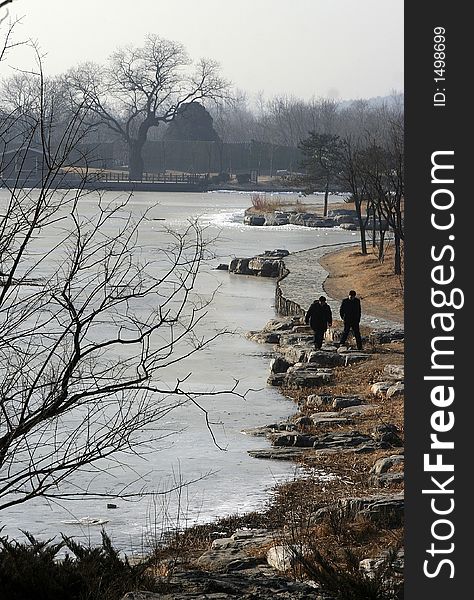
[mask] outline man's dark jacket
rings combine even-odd
[[[361,317],[361,306],[359,298],[355,297],[353,298],[347,298],[343,300],[340,309],[340,315],[345,323],[350,323],[359,324]]]
[[[332,325],[332,313],[330,308],[327,303],[322,304],[318,301],[314,301],[311,305],[308,310],[305,317],[305,322],[310,325],[313,330],[326,330],[328,326]]]

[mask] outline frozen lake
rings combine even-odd
[[[235,331],[234,335],[218,338],[211,346],[174,368],[172,375],[178,377],[192,372],[193,387],[205,391],[213,387],[230,387],[237,378],[242,389],[255,389],[243,400],[229,395],[210,397],[202,401],[209,414],[218,448],[207,431],[202,412],[189,404],[173,410],[159,425],[169,436],[141,456],[127,455],[120,465],[105,464],[99,474],[79,473],[75,475],[77,484],[104,493],[121,489],[129,483],[131,490],[147,489],[148,494],[134,501],[84,498],[58,502],[36,499],[0,512],[0,523],[4,526],[3,533],[18,537],[20,528],[43,538],[57,536],[59,532],[95,543],[100,539],[100,525],[70,523],[87,518],[100,520],[118,548],[139,552],[162,522],[175,522],[177,505],[180,504],[180,525],[208,521],[216,517],[253,510],[263,505],[274,483],[293,477],[294,465],[253,459],[248,456],[247,450],[267,446],[267,440],[245,436],[240,430],[284,419],[294,411],[294,406],[275,389],[266,386],[270,349],[247,340],[242,336],[246,331],[261,328],[274,316],[274,280],[236,276],[214,269],[220,262],[227,262],[233,257],[247,257],[277,248],[295,251],[354,240],[354,233],[337,229],[312,229],[289,225],[280,227],[249,227],[243,225],[243,213],[251,204],[250,194],[231,192],[189,193],[154,193],[144,192],[134,194],[126,209],[137,215],[151,211],[141,234],[148,247],[160,248],[165,226],[177,231],[183,231],[190,217],[198,217],[208,236],[215,239],[212,249],[215,256],[203,268],[197,283],[198,292],[207,298],[217,289],[203,326],[208,335],[226,328]],[[180,496],[172,494],[166,499],[168,518],[161,513],[161,496],[152,496],[173,486],[176,481],[194,481]],[[96,201],[92,195],[81,199],[81,212],[95,211]],[[46,236],[41,241],[45,248],[53,241]],[[117,509],[107,509],[107,502],[117,503]],[[322,198],[312,196],[311,203],[322,202]],[[5,201],[6,192],[0,189],[0,200]],[[329,202],[341,202],[341,197],[332,197]]]

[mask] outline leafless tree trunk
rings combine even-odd
[[[228,85],[219,75],[218,64],[209,60],[201,60],[193,72],[186,69],[191,63],[182,44],[160,38],[155,35],[148,35],[142,48],[122,48],[113,53],[105,67],[92,64],[85,64],[69,71],[65,78],[76,104],[86,104],[98,121],[105,124],[126,143],[129,149],[129,177],[131,181],[141,180],[143,173],[143,159],[142,152],[150,129],[172,121],[178,112],[194,101],[222,99],[226,96]]]

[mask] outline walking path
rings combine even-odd
[[[320,259],[325,255],[355,244],[350,243],[327,245],[293,253],[283,259],[284,264],[287,275],[277,282],[276,301],[278,311],[282,314],[302,314],[308,309],[313,300],[321,295],[325,295],[335,317],[339,315],[340,301],[327,296],[323,286],[328,273],[320,263]],[[361,324],[369,326],[375,329],[389,329],[402,327],[401,323],[394,321],[375,317],[365,314],[362,306],[362,315]]]

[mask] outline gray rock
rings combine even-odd
[[[404,380],[404,365],[390,364],[384,366],[383,372],[388,378],[400,381]]]
[[[265,217],[260,215],[245,215],[244,218],[244,224],[250,225],[253,226],[263,226],[265,223]]]
[[[404,455],[391,455],[393,456],[385,457],[381,458],[376,461],[371,469],[371,473],[378,475],[388,472],[392,467],[397,465],[404,464]]]
[[[329,394],[312,394],[307,397],[305,404],[306,407],[316,407],[314,408],[328,406],[332,404],[334,396]]]
[[[294,425],[299,428],[303,429],[307,427],[311,427],[314,423],[313,419],[310,417],[306,416],[302,416],[294,420]]]
[[[275,344],[279,344],[280,340],[280,334],[275,332],[255,331],[251,331],[246,333],[246,337],[250,340],[259,343]]]
[[[345,498],[340,500],[339,504],[343,510],[347,511],[348,514],[355,518],[359,514],[366,517],[377,525],[394,527],[402,525],[404,516],[404,499],[403,494],[391,494],[393,495],[364,497],[358,498]]]
[[[278,432],[285,431],[295,431],[297,427],[295,423],[290,423],[276,423],[258,427],[245,429],[241,431],[242,433],[256,437],[268,437],[273,434]]]
[[[263,254],[259,255],[264,257],[279,258],[283,258],[289,255],[290,253],[287,249],[283,249],[279,248],[278,249],[270,250],[265,250]]]
[[[287,361],[281,357],[277,357],[273,359],[272,359],[270,363],[270,369],[271,373],[286,373],[286,372],[291,365],[292,364]]]
[[[333,209],[328,211],[328,216],[332,217],[336,217],[344,215],[345,216],[350,216],[353,218],[357,218],[357,214],[355,210],[356,209]]]
[[[297,367],[295,366],[289,368],[286,374],[285,383],[288,387],[299,388],[320,386],[330,382],[333,376],[331,369],[312,369],[305,366]]]
[[[313,444],[313,448],[317,449],[324,448],[353,448],[367,443],[371,441],[371,438],[358,432],[345,432],[341,433],[330,433],[315,437]]]
[[[337,225],[346,224],[356,224],[357,222],[357,216],[358,215],[350,213],[352,214],[339,214],[334,216],[334,221],[335,221]]]
[[[324,411],[320,412],[316,412],[309,416],[313,422],[317,422],[320,420],[336,418],[340,418],[340,414],[339,412],[331,411]]]
[[[337,410],[349,407],[357,406],[363,404],[362,400],[358,397],[352,396],[347,396],[345,397],[342,396],[333,398],[332,405],[333,409]]]
[[[310,449],[301,447],[274,447],[270,448],[254,450],[249,450],[248,453],[253,458],[276,460],[297,460],[303,456]]]
[[[333,367],[340,366],[344,364],[344,358],[336,352],[331,352],[319,350],[315,351],[310,351],[307,358],[307,362],[315,364],[322,367]]]
[[[273,213],[265,213],[265,226],[278,226],[285,225],[289,224],[290,213],[276,211]]]
[[[384,382],[379,382],[375,383],[371,386],[370,390],[372,394],[378,397],[384,397],[389,388],[393,385],[393,381],[382,381]]]
[[[391,424],[384,424],[376,426],[373,432],[373,439],[378,442],[386,443],[389,447],[403,447],[403,442],[398,434],[399,430],[395,425]]]
[[[272,546],[267,552],[266,558],[269,565],[276,570],[281,571],[288,571],[293,567],[295,563],[295,559],[294,554],[288,546],[279,545],[277,546]]]
[[[277,387],[283,386],[286,382],[286,373],[271,373],[268,378],[267,380],[267,384],[272,386]]]
[[[388,388],[386,392],[386,397],[389,398],[396,398],[404,395],[404,383],[400,381],[393,385]]]
[[[281,263],[279,259],[270,259],[258,256],[250,259],[247,267],[249,271],[242,274],[248,274],[260,276],[265,277],[271,277],[275,278],[279,276]]]
[[[286,318],[274,319],[270,320],[263,329],[264,332],[277,332],[286,331],[292,329],[295,325],[300,323],[299,319],[295,317],[284,317]]]
[[[291,345],[285,344],[280,343],[279,351],[284,359],[288,362],[292,364],[303,363],[307,361],[308,354],[311,352],[311,348],[307,345],[301,344]]]
[[[371,343],[377,343],[381,344],[390,343],[394,341],[404,340],[404,328],[391,328],[389,329],[385,329],[375,330],[370,333],[369,339]]]
[[[272,445],[276,447],[291,447],[293,446],[301,448],[312,448],[315,440],[314,436],[307,435],[295,433],[296,434],[282,434],[273,436]]]
[[[352,423],[352,419],[345,417],[336,416],[334,417],[317,417],[313,418],[314,425],[319,426],[329,426],[344,425],[348,425]],[[339,412],[334,414],[339,415]]]
[[[372,412],[377,408],[369,404],[362,404],[362,405],[343,408],[339,413],[341,416],[345,416],[354,417],[366,414]]]
[[[350,231],[354,231],[358,230],[358,225],[353,223],[343,223],[338,226],[342,229]]]

